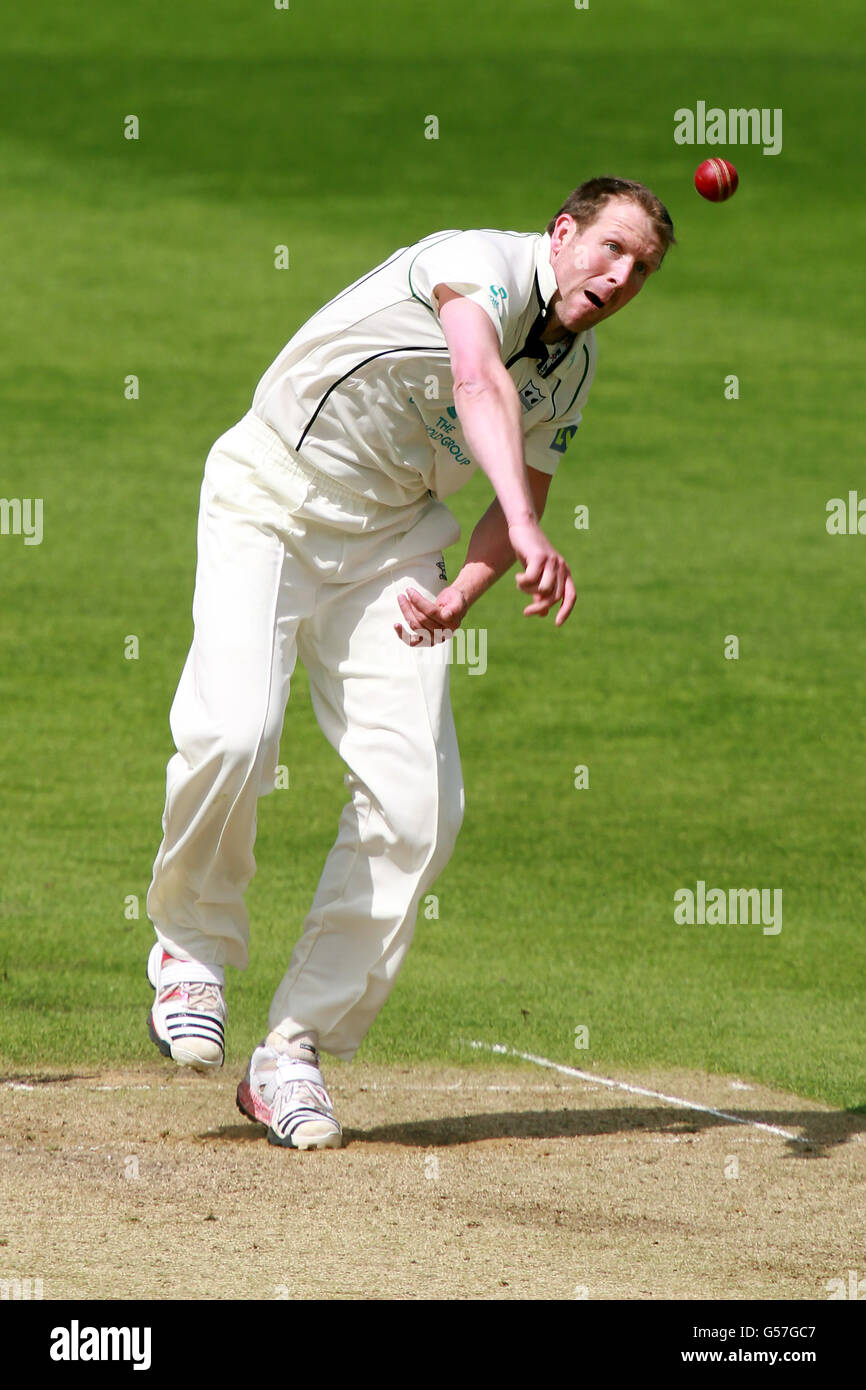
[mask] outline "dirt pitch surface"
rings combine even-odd
[[[161,1064],[38,1075],[9,1071],[0,1079],[0,1280],[41,1279],[44,1299],[797,1299],[827,1299],[827,1281],[866,1274],[863,1115],[847,1114],[734,1080],[692,1073],[621,1075],[616,1078],[789,1130],[807,1143],[525,1065],[391,1068],[355,1063],[326,1067],[326,1078],[347,1136],[343,1150],[302,1153],[277,1148],[234,1108],[237,1075],[200,1076]]]

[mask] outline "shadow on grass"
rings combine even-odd
[[[365,1130],[349,1129],[344,1132],[344,1145],[391,1145],[412,1148],[448,1147],[497,1140],[587,1138],[613,1134],[654,1134],[679,1138],[722,1128],[733,1131],[759,1123],[773,1125],[799,1135],[793,1140],[763,1132],[768,1139],[777,1139],[787,1147],[786,1157],[811,1158],[827,1157],[830,1151],[866,1131],[866,1111],[863,1107],[840,1112],[731,1110],[732,1120],[698,1112],[686,1114],[666,1107],[624,1107],[586,1110],[570,1109],[469,1114],[384,1125]],[[213,1139],[231,1142],[265,1138],[264,1125],[225,1125],[196,1136],[200,1139]]]

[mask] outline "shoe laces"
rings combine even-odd
[[[167,987],[161,996],[160,1003],[165,1004],[177,998],[189,1012],[204,1012],[221,1015],[224,1008],[224,1002],[221,990],[218,986],[200,982],[186,982]]]
[[[297,1077],[297,1068],[299,1060],[277,1052],[275,1067],[277,1087],[283,1094],[284,1100],[292,1104],[308,1104],[314,1109],[332,1111],[331,1099],[324,1085],[312,1082],[308,1077]]]

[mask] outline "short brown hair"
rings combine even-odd
[[[549,221],[546,231],[552,234],[557,218],[564,213],[571,216],[581,231],[593,223],[603,208],[611,199],[621,197],[629,199],[643,208],[652,222],[662,244],[662,259],[671,245],[676,245],[672,220],[665,206],[647,186],[635,181],[609,176],[589,179],[571,192],[558,213]]]

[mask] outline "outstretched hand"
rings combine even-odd
[[[557,627],[565,622],[576,602],[576,591],[567,561],[555,550],[536,521],[513,523],[508,529],[509,541],[523,569],[516,575],[516,585],[522,592],[531,595],[533,601],[523,610],[525,616],[536,615],[545,616],[556,603],[561,604],[555,620]]]

